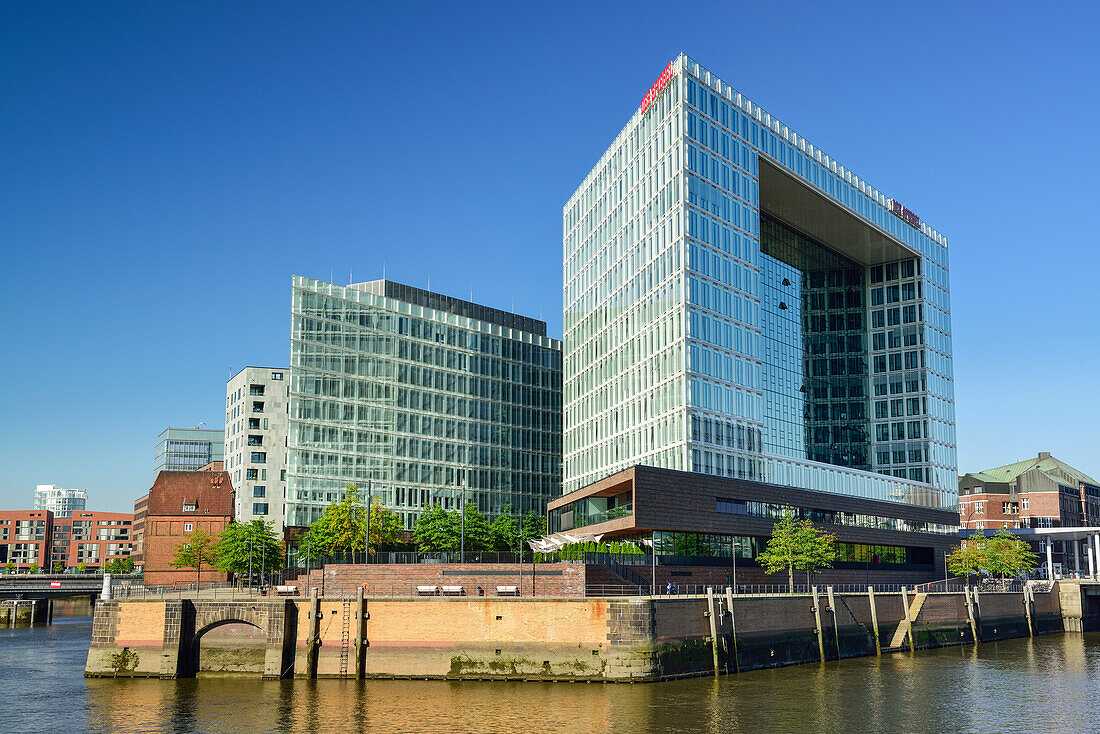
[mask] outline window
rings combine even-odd
[[[191,532],[193,529],[193,524],[191,523],[185,523],[184,526],[184,532]]]
[[[258,479],[258,469],[246,469],[246,480],[254,480]]]
[[[253,494],[254,498],[264,498],[266,495],[266,487],[263,485],[256,485],[253,490]]]
[[[251,463],[266,463],[266,452],[251,452]]]
[[[284,469],[280,470],[280,481],[285,481],[286,479],[286,471],[287,470]]]
[[[253,503],[253,515],[268,515],[268,503]]]
[[[252,406],[252,412],[263,412],[264,408],[264,402],[260,401],[253,401]]]
[[[260,430],[260,418],[248,418],[248,430]]]
[[[259,385],[254,384],[250,386],[249,394],[252,396],[263,396],[264,394],[265,386],[261,384]]]
[[[263,444],[261,435],[248,435],[248,446],[262,446]]]
[[[1021,497],[1021,509],[1027,511],[1025,510],[1029,510],[1029,497]]]
[[[283,372],[271,372],[271,379],[275,381],[283,380]]]
[[[985,503],[984,499],[979,501],[975,502],[975,513],[980,515],[985,513]]]
[[[197,503],[191,503],[183,502],[182,512],[197,512]]]

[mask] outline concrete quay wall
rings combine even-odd
[[[817,596],[730,596],[717,589],[714,596],[569,598],[449,597],[416,598],[324,597],[230,601],[194,599],[100,601],[96,606],[86,676],[173,677],[214,674],[238,674],[269,678],[391,678],[645,681],[738,671],[888,652],[1007,638],[1063,630],[1058,593],[983,593],[922,595],[894,593],[832,594],[820,587]]]

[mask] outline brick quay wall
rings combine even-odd
[[[172,678],[212,674],[235,674],[268,678],[388,678],[649,681],[696,675],[739,672],[758,668],[960,644],[1063,631],[1060,600],[1080,590],[1021,593],[915,593],[831,594],[823,587],[814,595],[732,596],[719,589],[714,596],[658,597],[361,597],[358,586],[354,596],[232,599],[109,600],[97,602],[86,672],[87,676]]]

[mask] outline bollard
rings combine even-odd
[[[111,574],[107,573],[103,573],[103,584],[101,594],[101,599],[106,600],[112,600],[111,578]]]
[[[307,647],[307,677],[316,679],[317,661],[317,649],[319,645],[319,619],[320,615],[319,600],[316,587],[312,587],[310,593],[309,612],[310,616],[308,628],[309,632],[306,643]]]
[[[364,598],[364,591],[361,585],[357,590],[356,605],[356,638],[355,643],[356,647],[355,660],[356,672],[355,677],[358,679],[364,677],[365,665],[366,631],[366,617]]]

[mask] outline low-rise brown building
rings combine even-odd
[[[608,542],[631,541],[649,546],[655,543],[661,564],[724,567],[733,565],[733,555],[742,571],[757,568],[756,556],[765,548],[774,524],[789,506],[798,517],[810,520],[837,536],[838,556],[831,578],[838,583],[900,583],[930,581],[943,576],[944,552],[959,541],[955,511],[722,477],[636,465],[548,503],[548,532],[561,538],[580,537]],[[742,575],[756,582],[770,581],[759,570]]]
[[[135,502],[135,516],[141,512],[140,524],[136,530],[139,554],[146,585],[179,585],[227,580],[227,574],[203,567],[200,578],[194,569],[178,568],[171,566],[179,548],[199,528],[210,535],[219,535],[233,518],[233,488],[228,474],[223,471],[203,471],[185,472],[161,471],[148,494]]]

